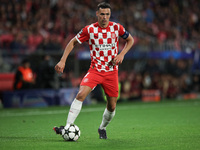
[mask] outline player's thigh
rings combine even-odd
[[[82,80],[80,85],[83,86],[88,86],[92,89],[93,89],[98,85],[96,84],[101,84],[101,83],[103,79],[103,78],[100,73],[94,70],[90,69],[87,73]]]
[[[103,88],[106,95],[110,97],[118,97],[118,91],[119,93],[118,88],[118,74],[117,72],[113,72],[113,73],[107,76],[106,77],[101,85],[102,85]]]
[[[85,99],[92,90],[92,88],[88,86],[80,86],[78,93],[76,96],[76,99],[80,101],[84,101]]]

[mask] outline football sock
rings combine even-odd
[[[106,108],[103,114],[103,117],[102,122],[99,128],[102,129],[106,129],[107,126],[115,115],[115,110],[112,112],[108,111],[107,108]]]
[[[68,115],[67,122],[66,126],[70,126],[69,125],[74,123],[75,120],[79,114],[82,107],[82,101],[80,101],[75,98],[71,105]]]

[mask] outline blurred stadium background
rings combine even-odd
[[[69,104],[72,98],[75,94],[82,78],[89,68],[90,62],[89,48],[86,43],[81,45],[77,45],[70,55],[67,61],[64,73],[60,76],[55,73],[54,67],[60,58],[67,43],[73,37],[85,26],[97,21],[95,16],[96,6],[101,0],[32,0],[0,0],[0,93],[2,102],[6,103],[6,107],[17,107],[34,106],[64,104]],[[200,0],[133,0],[108,0],[112,7],[112,15],[110,20],[121,23],[134,37],[135,43],[131,50],[127,53],[124,61],[119,70],[119,82],[121,90],[119,101],[155,101],[175,99],[196,99],[200,98],[200,17]],[[23,59],[28,59],[31,64],[31,69],[34,71],[35,83],[32,89],[19,90],[15,91],[13,88],[14,77],[17,69]],[[101,87],[97,87],[90,95],[88,99],[88,104],[93,100],[99,102],[104,100]],[[124,42],[120,40],[119,50],[123,48]],[[68,99],[61,103],[60,99]]]

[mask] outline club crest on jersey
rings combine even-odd
[[[117,38],[116,37],[115,33],[111,33],[111,38],[113,39]]]

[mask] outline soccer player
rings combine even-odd
[[[124,56],[129,50],[132,46],[134,42],[133,37],[129,33],[123,26],[118,23],[113,22],[109,21],[111,14],[111,5],[105,2],[101,2],[97,7],[96,15],[99,21],[83,28],[67,45],[63,54],[63,55],[58,63],[55,67],[56,73],[63,73],[63,68],[64,70],[66,60],[69,54],[77,43],[88,42],[90,49],[91,60],[91,64],[89,69],[87,73],[81,82],[79,91],[71,105],[68,115],[66,126],[55,127],[53,128],[57,134],[61,134],[63,128],[68,128],[71,123],[72,125],[80,112],[84,100],[87,96],[97,85],[97,84],[101,84],[107,97],[107,106],[103,114],[103,118],[101,123],[98,129],[99,137],[101,139],[107,139],[106,128],[112,119],[114,117],[118,94],[118,65],[122,63]],[[122,51],[118,55],[118,47],[119,37],[123,37],[122,38],[127,41]]]

